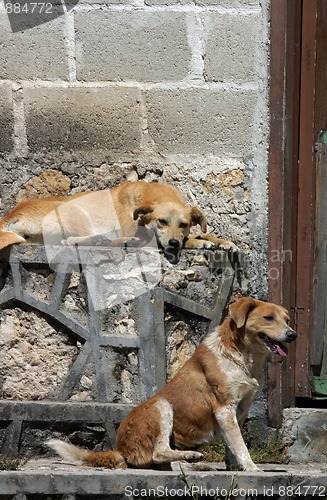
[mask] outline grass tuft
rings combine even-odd
[[[21,460],[19,459],[0,459],[0,470],[3,471],[10,471],[17,470],[21,462]]]
[[[244,438],[250,453],[252,460],[256,463],[286,463],[286,451],[278,435],[271,435],[259,442],[252,442],[245,432]],[[208,446],[202,451],[205,457],[205,460],[211,462],[223,462],[225,459],[225,446],[223,440],[219,440],[217,443]]]

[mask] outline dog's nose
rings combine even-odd
[[[293,342],[297,337],[297,333],[293,330],[288,330],[286,333],[286,342]]]
[[[168,242],[169,246],[173,248],[178,248],[179,246],[179,241],[176,239],[170,239]]]

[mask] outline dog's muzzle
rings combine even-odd
[[[259,333],[259,338],[262,340],[265,345],[272,353],[277,354],[281,356],[287,356],[288,352],[288,351],[287,347],[283,345],[283,343],[271,338],[267,335],[263,333]],[[290,329],[285,333],[285,338],[284,342],[289,343],[293,342],[296,338],[297,334],[294,330]]]
[[[287,331],[285,335],[286,337],[285,342],[290,343],[294,341],[297,337],[298,334],[293,330],[291,329]]]
[[[176,239],[169,239],[167,247],[164,248],[164,254],[168,261],[172,264],[177,264],[179,261],[180,256],[179,254],[180,244],[178,240]]]
[[[168,242],[168,247],[173,250],[177,251],[179,248],[180,243],[179,242],[177,239],[170,239]]]

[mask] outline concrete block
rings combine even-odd
[[[21,21],[21,26],[23,31],[12,32],[6,13],[2,8],[0,11],[0,23],[1,27],[0,40],[1,47],[0,62],[0,79],[18,80],[21,79],[27,80],[32,79],[56,80],[60,79],[64,80],[68,78],[68,67],[64,35],[64,25],[65,21],[63,16],[57,17],[48,22],[41,24],[30,29],[24,29],[26,22],[23,15]],[[52,6],[52,12],[55,13],[56,7]],[[37,14],[33,14],[37,18]]]
[[[194,5],[193,1],[191,0],[145,0],[145,4],[149,6],[172,5],[174,6],[179,5],[184,5],[188,4],[190,5]]]
[[[122,4],[124,5],[133,3],[130,1],[132,0],[109,0],[111,1],[105,0],[96,0],[94,3],[98,5],[106,5],[104,6],[113,5]],[[78,0],[78,5],[85,5],[85,4],[89,6],[92,2],[89,0]]]
[[[195,5],[204,6],[209,6],[211,5],[216,6],[220,6],[228,8],[233,8],[244,7],[251,6],[249,7],[255,6],[259,7],[260,5],[260,0],[195,0]]]
[[[70,151],[87,150],[117,150],[125,152],[135,151],[139,148],[141,137],[140,114],[140,97],[139,90],[134,88],[33,88],[24,89],[24,99],[28,144],[30,150],[37,150],[41,148]]]
[[[14,122],[11,86],[5,82],[0,85],[0,107],[1,111],[0,118],[0,128],[1,132],[0,137],[0,152],[10,152],[13,147],[13,141],[12,137],[14,130]]]
[[[256,92],[251,90],[208,90],[204,89],[172,90],[165,90],[151,89],[146,94],[146,100],[148,112],[148,126],[149,132],[159,151],[163,153],[208,154],[242,157],[251,151],[251,140],[254,108],[256,103]]]
[[[205,79],[210,82],[215,81],[220,82],[228,80],[238,82],[252,81],[256,78],[255,71],[255,67],[256,49],[259,43],[258,38],[260,35],[260,16],[257,14],[247,16],[220,14],[211,14],[208,24],[210,28],[204,60],[204,67]]]
[[[150,6],[155,5],[184,5],[186,4],[202,6],[220,6],[228,8],[234,7],[235,8],[239,7],[254,6],[259,6],[259,0],[193,0],[145,0],[145,4]],[[88,0],[81,0],[86,2]],[[114,0],[116,2],[120,0]]]
[[[77,74],[78,80],[95,81],[99,80],[114,81],[120,80],[149,81],[180,80],[187,76],[191,54],[187,41],[185,13],[129,11],[119,12],[90,11],[88,12],[77,12],[75,21],[76,39]]]

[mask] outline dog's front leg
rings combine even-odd
[[[229,470],[238,470],[238,464],[236,458],[227,445],[226,446],[225,457],[226,469]],[[241,432],[243,428],[243,426],[248,415],[248,408],[245,413],[243,415],[238,421],[238,425],[239,425]]]
[[[240,470],[251,471],[256,471],[260,470],[254,463],[251,458],[248,450],[244,442],[238,422],[235,409],[232,407],[225,407],[215,413],[216,419],[219,425],[222,436],[227,446],[227,459],[229,463],[228,466],[233,466],[234,459],[232,461],[230,454],[232,454],[235,459]]]
[[[220,249],[237,253],[239,249],[233,242],[219,238],[209,235],[201,235],[199,236],[186,238],[184,244],[184,248],[193,249]]]

